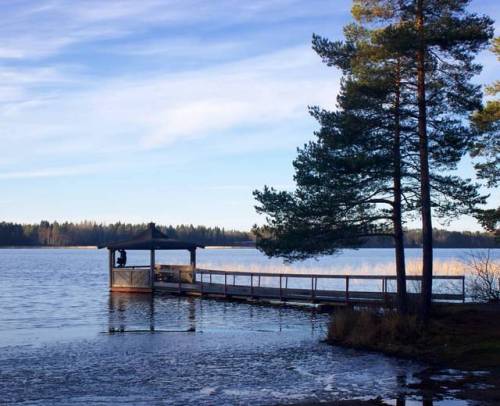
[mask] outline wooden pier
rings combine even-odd
[[[195,269],[195,272],[173,268],[167,271],[157,271],[153,290],[182,295],[190,295],[211,297],[270,301],[345,304],[370,304],[391,306],[395,301],[396,294],[394,290],[389,289],[390,283],[396,280],[396,276],[380,275],[342,275],[275,273],[236,272],[202,269]],[[436,283],[446,283],[445,291],[433,293],[433,300],[445,302],[465,301],[465,276],[437,276],[432,277]],[[418,276],[408,276],[407,281],[419,284],[422,278]],[[360,289],[359,284],[371,283],[372,289]],[[189,271],[193,276],[182,275]],[[192,277],[193,282],[184,282]],[[420,294],[410,292],[409,296]]]
[[[148,293],[160,291],[181,295],[192,295],[219,298],[265,301],[323,303],[338,305],[354,304],[392,306],[395,301],[396,293],[392,285],[396,278],[388,275],[354,275],[238,272],[202,269],[196,267],[196,249],[205,247],[193,242],[180,241],[169,238],[155,227],[154,223],[150,223],[147,230],[130,240],[111,243],[101,246],[109,250],[109,286],[111,291],[123,292]],[[432,296],[432,300],[446,302],[465,301],[465,276],[433,276],[435,290]],[[190,254],[189,265],[163,265],[155,263],[155,254],[156,250],[187,250]],[[127,250],[146,250],[150,252],[150,264],[141,266],[128,266],[124,263],[116,264],[115,252]],[[418,295],[420,290],[421,276],[407,276],[409,283],[408,289],[409,295]]]

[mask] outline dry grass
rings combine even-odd
[[[364,309],[355,310],[351,309],[340,310],[334,313],[329,327],[327,339],[330,343],[379,351],[389,354],[420,359],[430,362],[435,362],[459,368],[492,368],[500,366],[500,322],[500,305],[459,304],[436,306],[428,328],[423,328],[414,315],[401,316],[393,311],[380,312]]]
[[[421,334],[422,329],[418,322],[416,317],[412,315],[400,316],[396,311],[377,311],[369,309],[358,310],[350,309],[338,310],[334,315],[328,331],[328,341],[333,342],[338,342],[355,347],[372,347],[378,343],[391,343],[391,345],[404,345],[415,342]]]

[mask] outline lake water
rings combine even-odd
[[[422,395],[407,387],[425,366],[418,363],[329,346],[321,342],[330,316],[313,311],[282,307],[269,307],[205,299],[108,293],[107,253],[99,249],[2,249],[0,255],[0,402],[50,405],[123,403],[138,404],[278,404],[304,401],[381,397],[389,400],[403,395],[410,399],[420,399]],[[205,268],[280,272],[363,273],[394,273],[393,250],[375,249],[347,251],[342,255],[285,267],[279,260],[269,260],[253,249],[199,250],[198,265]],[[436,267],[444,273],[462,273],[461,262],[468,250],[435,250]],[[161,252],[157,256],[157,263],[187,263],[189,254]],[[148,254],[130,252],[129,264],[147,264]],[[406,250],[411,265],[417,267],[420,250]],[[129,331],[124,333],[108,334],[110,329]],[[499,257],[498,249],[492,255]],[[157,332],[148,332],[152,326]]]

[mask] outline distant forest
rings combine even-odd
[[[105,225],[92,222],[70,223],[63,223],[43,221],[39,224],[19,224],[4,222],[0,222],[0,246],[94,246],[113,241],[129,239],[147,228],[147,224],[132,224],[118,223]],[[177,226],[157,226],[171,238],[192,241],[205,245],[232,246],[255,246],[255,237],[251,232],[232,230],[227,230],[223,228],[187,225],[179,225]],[[484,232],[459,232],[434,229],[434,247],[439,248],[499,248],[492,234]],[[393,246],[391,238],[383,237],[373,237],[367,240],[365,247],[370,248],[389,248]],[[405,234],[405,247],[419,247],[421,240],[421,230],[407,230]]]
[[[132,224],[118,223],[105,225],[92,222],[70,223],[66,222],[62,223],[43,221],[39,224],[20,224],[0,222],[0,246],[94,246],[113,241],[125,240],[133,237],[147,228],[147,224]],[[205,245],[254,245],[254,240],[251,233],[232,230],[225,230],[224,228],[187,225],[177,226],[156,226],[170,238],[192,241]]]

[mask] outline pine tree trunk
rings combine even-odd
[[[396,68],[395,101],[394,105],[395,119],[393,154],[394,167],[393,182],[394,191],[393,220],[395,247],[396,277],[397,281],[397,301],[398,309],[401,314],[405,314],[407,310],[406,274],[405,267],[404,237],[402,223],[401,194],[402,196],[401,183],[401,161],[400,138],[401,134],[400,125],[400,62],[398,58]]]
[[[428,142],[426,120],[425,55],[424,21],[423,12],[423,0],[417,0],[416,20],[418,36],[418,47],[416,56],[417,68],[417,92],[418,114],[418,125],[420,168],[422,232],[423,263],[422,268],[421,311],[422,321],[427,322],[430,313],[432,298],[432,289],[433,259],[431,206],[428,149]]]

